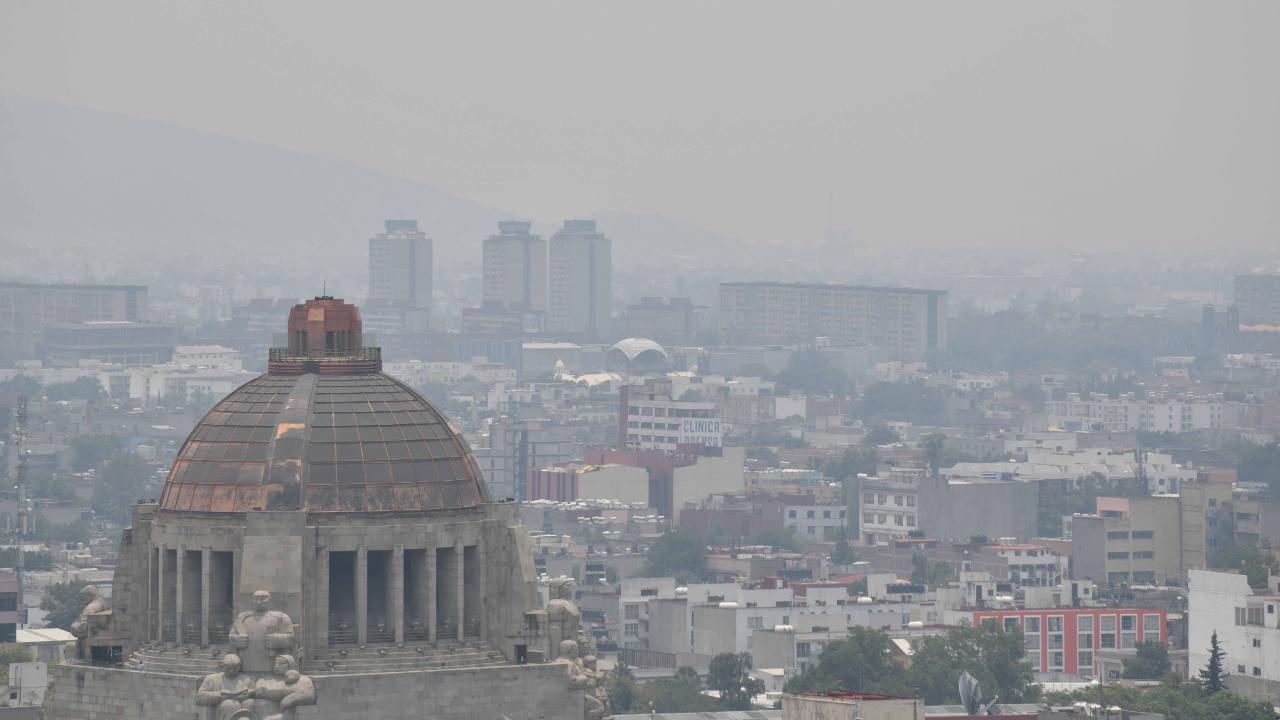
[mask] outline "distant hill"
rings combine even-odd
[[[417,217],[435,242],[437,278],[450,267],[478,268],[481,242],[506,214],[426,184],[389,176],[345,162],[303,154],[165,124],[23,98],[0,98],[0,248],[12,261],[5,275],[41,276],[91,265],[114,277],[154,277],[206,267],[214,272],[245,257],[287,269],[294,277],[338,272],[355,288],[365,283],[366,240],[389,217]],[[720,264],[735,257],[733,243],[686,222],[646,214],[608,211],[597,214],[601,229],[615,239],[615,265],[662,267],[672,262]],[[562,218],[532,218],[540,232],[552,233]]]

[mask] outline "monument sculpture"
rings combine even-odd
[[[249,672],[271,672],[275,655],[293,652],[295,637],[292,621],[286,613],[270,609],[271,594],[264,590],[257,590],[252,595],[253,610],[239,614],[229,634],[229,642],[240,651],[245,660],[244,671]]]
[[[211,715],[212,720],[231,720],[238,717],[245,717],[243,710],[251,710],[251,703],[254,696],[254,681],[241,673],[241,658],[235,654],[226,654],[221,661],[221,672],[210,674],[203,679],[196,694],[196,705],[212,708]]]
[[[581,613],[572,599],[572,578],[561,577],[552,580],[549,586],[550,598],[546,607],[548,660],[560,658],[560,649],[564,641],[572,641],[576,645],[581,625]]]
[[[112,613],[108,604],[94,585],[86,585],[79,591],[79,600],[86,604],[70,628],[71,634],[77,638],[75,656],[81,660],[91,660],[91,639],[109,628]]]
[[[598,690],[601,690],[596,673],[585,666],[579,655],[579,643],[575,640],[565,640],[560,643],[557,661],[567,665],[569,674],[568,687],[570,691],[582,691],[584,700],[584,720],[601,720],[609,716],[607,712],[605,703],[601,701]]]
[[[291,618],[286,613],[269,609],[271,595],[260,589],[253,594],[254,610],[239,614],[229,637],[231,644],[241,650],[243,654],[227,654],[221,661],[221,672],[208,675],[202,681],[196,696],[196,705],[212,708],[210,720],[289,720],[295,716],[297,707],[316,704],[316,693],[312,678],[300,673],[296,656],[291,653],[295,639]]]

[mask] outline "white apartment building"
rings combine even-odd
[[[1186,432],[1203,429],[1229,429],[1237,426],[1239,419],[1239,404],[1218,399],[1189,396],[1181,398],[1150,398],[1142,400],[1131,397],[1096,397],[1086,400],[1072,394],[1067,400],[1052,400],[1045,403],[1049,425],[1066,430],[1116,432],[1137,431],[1160,432]]]
[[[670,380],[648,380],[644,385],[631,385],[622,387],[620,397],[620,413],[625,419],[625,432],[622,445],[629,449],[660,449],[674,452],[680,444],[694,444],[715,447],[723,445],[724,433],[721,420],[713,402],[673,399]]]
[[[386,373],[412,386],[418,387],[430,383],[453,384],[470,379],[486,385],[495,384],[515,385],[518,372],[513,368],[503,365],[489,362],[484,358],[473,358],[470,362],[454,361],[426,361],[412,360],[404,362],[386,363],[384,367]]]
[[[1188,641],[1189,665],[1193,673],[1207,664],[1212,634],[1216,633],[1225,655],[1224,662],[1228,686],[1234,691],[1252,698],[1272,702],[1280,691],[1280,595],[1276,586],[1280,578],[1270,578],[1271,589],[1250,589],[1246,575],[1208,571],[1190,570],[1189,578],[1188,612],[1189,618]]]
[[[176,346],[171,363],[182,368],[206,368],[233,372],[243,370],[242,356],[239,351],[218,345],[202,345],[198,346]]]
[[[826,338],[831,344],[879,347],[903,359],[921,359],[932,350],[946,348],[946,293],[942,291],[897,288],[767,282],[736,282],[720,284],[720,334],[725,344],[766,345],[815,342],[816,338]]]
[[[856,482],[857,536],[866,544],[886,544],[897,538],[905,537],[918,528],[918,478],[909,474],[901,474],[896,476],[870,477],[859,475]]]
[[[785,527],[804,538],[811,540],[834,541],[838,539],[842,530],[847,526],[847,509],[840,505],[788,505],[783,508]]]
[[[1008,561],[1009,581],[1019,585],[1046,587],[1055,587],[1062,583],[1067,576],[1068,570],[1068,558],[1057,554],[1047,546],[1032,544],[1014,544],[1010,543],[993,547],[994,552]]]

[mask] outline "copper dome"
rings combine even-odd
[[[165,484],[159,507],[168,510],[202,512],[239,512],[253,510],[305,510],[309,512],[408,512],[474,507],[487,500],[487,490],[465,440],[451,430],[442,414],[410,387],[381,373],[334,375],[328,374],[262,375],[229,394],[202,419],[178,453]]]

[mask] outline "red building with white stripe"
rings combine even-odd
[[[991,622],[1008,631],[1019,630],[1023,631],[1027,654],[1034,671],[1045,673],[1061,673],[1098,676],[1096,653],[1101,650],[1132,650],[1139,642],[1150,641],[1166,642],[1167,611],[1156,609],[1087,607],[1081,608],[1019,609],[974,611],[973,616],[974,627]]]

